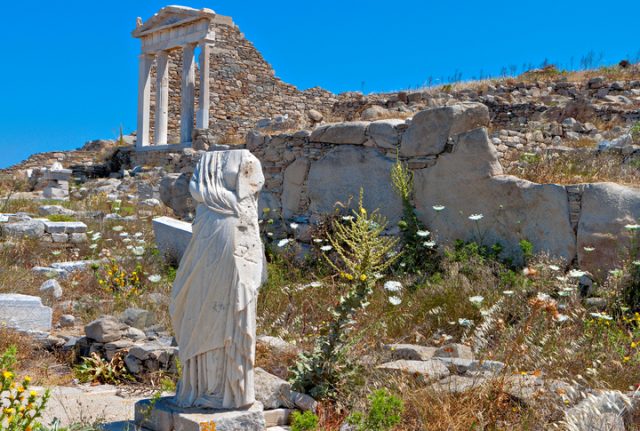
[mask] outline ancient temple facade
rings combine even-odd
[[[276,77],[274,71],[251,42],[247,40],[230,17],[220,15],[209,9],[197,9],[181,6],[167,6],[145,21],[139,18],[132,36],[141,40],[141,52],[139,57],[137,137],[136,151],[176,149],[192,146],[194,130],[206,132],[220,143],[240,143],[259,120],[284,116],[295,127],[308,126],[307,112],[312,109],[328,115],[339,98],[319,87],[301,91]]]

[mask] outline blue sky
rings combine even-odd
[[[230,15],[271,64],[282,79],[301,88],[320,86],[335,92],[363,89],[364,93],[412,88],[431,82],[442,82],[460,72],[463,80],[486,75],[498,75],[503,67],[516,66],[519,73],[524,64],[538,65],[546,59],[567,68],[578,68],[582,57],[592,50],[603,64],[617,63],[622,58],[637,58],[640,46],[637,30],[640,2],[631,0],[606,2],[588,0],[486,1],[459,0],[331,1],[186,0],[181,4],[198,8],[208,7],[223,15]],[[145,20],[167,3],[153,0],[74,1],[61,2],[45,1],[3,2],[0,40],[4,41],[0,66],[0,167],[11,165],[36,152],[73,149],[92,139],[116,137],[121,125],[127,133],[135,129],[136,111],[138,41],[130,37],[137,15]]]

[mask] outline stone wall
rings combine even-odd
[[[261,160],[266,181],[260,202],[260,209],[270,208],[270,217],[282,217],[284,231],[292,219],[300,226],[292,234],[305,243],[311,241],[310,230],[327,214],[346,211],[357,200],[360,189],[364,189],[364,205],[370,209],[378,209],[388,220],[392,231],[401,215],[401,204],[391,185],[390,172],[397,155],[414,173],[415,191],[414,204],[418,214],[439,243],[450,244],[457,239],[481,241],[486,244],[502,243],[505,256],[520,259],[519,240],[532,241],[535,252],[544,252],[569,264],[578,263],[581,268],[601,275],[618,264],[634,231],[624,226],[636,224],[640,214],[640,190],[608,183],[576,185],[537,184],[504,174],[499,155],[487,132],[490,113],[486,106],[476,102],[422,110],[410,120],[357,121],[323,125],[312,130],[274,135],[250,134],[246,146]],[[186,150],[166,161],[183,172],[174,174],[165,183],[165,202],[180,207],[183,214],[192,214],[178,197],[187,195],[188,178],[201,152]],[[469,219],[474,213],[483,215],[479,220]],[[174,196],[182,205],[170,200]]]

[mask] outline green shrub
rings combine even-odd
[[[116,354],[111,361],[107,361],[94,352],[88,357],[84,357],[83,362],[75,367],[75,373],[78,379],[84,383],[107,384],[111,384],[115,385],[123,383],[127,381],[135,381],[126,368],[121,354]]]
[[[48,390],[42,395],[38,395],[36,391],[29,390],[31,379],[29,376],[25,376],[21,383],[18,383],[13,368],[16,362],[17,349],[13,346],[7,349],[0,358],[0,429],[4,431],[30,431],[41,426],[36,420],[42,416],[42,414],[50,395]]]
[[[319,423],[319,419],[317,415],[310,411],[306,411],[302,413],[296,411],[292,413],[291,431],[313,431],[317,430]]]
[[[71,215],[57,214],[53,214],[48,216],[47,217],[48,220],[54,222],[68,222],[75,221],[74,217],[70,216]]]
[[[401,418],[404,408],[402,400],[396,396],[389,394],[386,389],[380,389],[373,392],[369,397],[370,406],[367,413],[357,412],[353,414],[347,419],[348,423],[356,427],[356,431],[386,431],[391,429],[400,423]]]
[[[316,398],[333,396],[337,382],[343,382],[353,375],[354,366],[345,360],[345,354],[351,341],[348,335],[356,322],[356,314],[368,306],[377,275],[385,272],[400,255],[391,253],[397,243],[396,239],[380,236],[386,226],[385,220],[375,211],[369,214],[362,204],[363,194],[361,189],[358,210],[353,212],[353,216],[341,223],[336,220],[333,224],[333,230],[328,239],[335,252],[330,255],[324,255],[328,263],[340,276],[340,280],[346,291],[339,299],[338,303],[331,311],[330,321],[316,341],[313,353],[301,354],[300,359],[292,371],[292,383],[296,390],[306,392]]]

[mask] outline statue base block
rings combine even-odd
[[[229,410],[220,410],[197,408],[181,408],[172,403],[172,397],[163,397],[154,402],[149,399],[141,400],[135,404],[135,422],[137,426],[153,431],[264,431],[266,427],[262,404],[258,402],[245,409]]]

